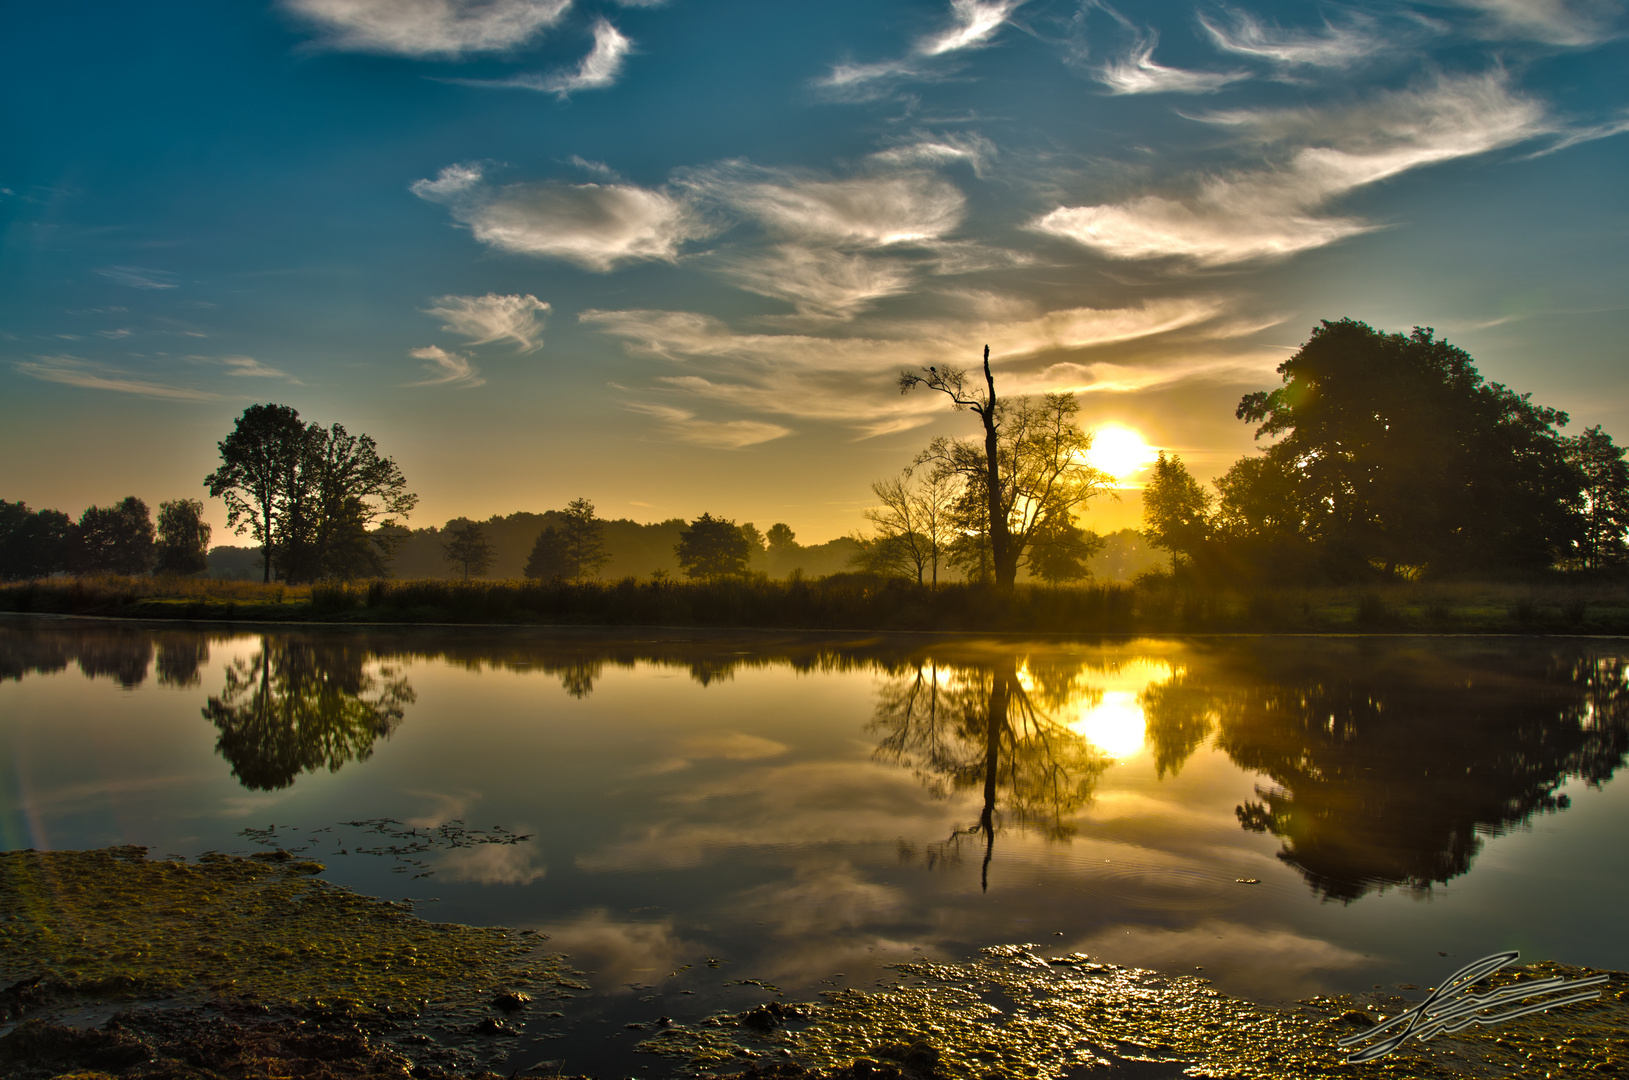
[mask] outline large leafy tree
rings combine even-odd
[[[1284,386],[1244,396],[1237,417],[1258,424],[1256,435],[1280,437],[1263,455],[1267,461],[1221,483],[1224,505],[1262,509],[1260,495],[1282,487],[1271,526],[1281,534],[1292,533],[1313,550],[1326,572],[1341,576],[1377,568],[1428,567],[1434,573],[1550,566],[1571,545],[1577,528],[1578,485],[1557,431],[1568,417],[1481,377],[1468,354],[1418,327],[1409,335],[1382,333],[1358,321],[1321,322],[1301,349],[1279,367]],[[1254,525],[1247,511],[1233,515],[1247,533]]]
[[[548,526],[541,531],[536,539],[523,572],[524,576],[530,579],[557,581],[568,579],[574,575],[575,565],[569,553],[566,538],[561,531],[553,526]]]
[[[479,523],[467,520],[461,520],[448,525],[442,545],[444,556],[449,563],[462,568],[464,580],[468,580],[472,574],[478,576],[488,572],[494,560],[494,552]]]
[[[301,421],[296,410],[282,405],[255,405],[245,410],[231,434],[219,444],[222,465],[204,479],[211,495],[226,500],[229,524],[238,532],[250,531],[265,553],[264,579],[270,581],[274,566],[280,577],[297,581],[328,577],[349,578],[383,573],[386,550],[379,543],[394,534],[395,517],[407,515],[417,503],[394,460],[381,456],[371,436],[349,434],[340,423],[328,428]]]
[[[1625,449],[1619,446],[1597,425],[1567,441],[1567,456],[1578,472],[1583,494],[1582,520],[1583,524],[1578,547],[1578,562],[1583,568],[1595,570],[1623,563],[1629,554],[1625,536],[1629,533],[1629,466],[1625,460]]]
[[[72,567],[79,573],[111,573],[133,575],[146,573],[153,565],[155,531],[150,511],[146,503],[133,495],[113,506],[104,508],[92,506],[84,511],[73,531]]]
[[[1190,564],[1200,559],[1210,537],[1212,508],[1216,498],[1189,473],[1179,455],[1168,456],[1161,450],[1143,492],[1143,530],[1150,544],[1170,552],[1174,566]]]
[[[579,498],[570,502],[564,512],[560,530],[566,558],[571,566],[571,576],[579,581],[595,577],[611,558],[605,547],[603,535],[603,522],[597,517],[593,503],[586,498]]]
[[[705,512],[682,532],[674,550],[681,569],[691,578],[715,579],[746,574],[750,542],[733,521],[713,517]]]
[[[208,569],[208,548],[212,528],[202,520],[203,505],[199,500],[183,499],[161,503],[157,525],[156,570],[164,574],[187,575],[200,573]]]
[[[0,500],[0,580],[16,580],[46,577],[55,572],[68,569],[73,529],[72,519],[61,511],[49,509],[31,512],[25,503]]]

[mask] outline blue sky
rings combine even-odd
[[[821,540],[857,529],[872,481],[895,473],[935,434],[972,434],[971,419],[893,387],[904,365],[973,365],[988,342],[1005,392],[1076,391],[1087,424],[1129,427],[1213,477],[1252,445],[1232,409],[1325,318],[1354,317],[1391,331],[1427,324],[1471,353],[1486,376],[1629,439],[1629,18],[1619,0],[1477,0],[1356,5],[954,0],[806,4],[687,0],[286,0],[282,2],[10,5],[0,59],[0,497],[77,512],[134,493],[150,502],[198,496],[220,440],[246,405],[273,401],[374,436],[422,497],[413,524],[555,507],[584,494],[606,515],[646,520],[711,512]],[[1106,528],[1135,521],[1136,494],[1085,519]]]

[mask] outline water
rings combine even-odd
[[[639,1034],[622,1023],[756,1005],[773,985],[791,999],[892,978],[887,964],[919,956],[962,960],[984,945],[1017,942],[1213,979],[1223,991],[1265,1000],[1436,981],[1467,961],[1510,947],[1532,959],[1629,969],[1629,934],[1620,929],[1629,805],[1614,776],[1629,749],[1629,643],[1615,640],[1487,638],[1244,638],[1023,642],[941,637],[571,633],[530,630],[197,630],[12,618],[0,622],[0,845],[63,849],[141,843],[158,855],[287,847],[328,864],[327,877],[379,896],[414,899],[430,919],[539,929],[586,971],[592,988],[531,1057],[622,1057]]]

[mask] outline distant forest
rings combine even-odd
[[[628,519],[602,520],[603,538],[610,560],[598,576],[611,580],[627,577],[650,578],[657,570],[676,577],[681,576],[674,548],[689,522],[679,518],[644,524]],[[542,513],[521,511],[504,516],[496,515],[479,524],[495,555],[491,569],[477,577],[488,580],[519,579],[535,541],[546,527],[561,528],[565,515],[553,510]],[[851,571],[862,547],[854,540],[844,537],[819,544],[796,544],[754,552],[749,561],[749,570],[782,580],[798,570],[810,578]],[[389,576],[398,579],[456,579],[463,573],[447,559],[443,547],[448,529],[464,521],[456,518],[440,528],[398,529],[400,543],[388,563]],[[1127,528],[1105,535],[1105,546],[1087,561],[1093,578],[1102,581],[1129,581],[1145,571],[1168,566],[1167,555],[1152,548],[1141,531]],[[221,545],[209,549],[209,577],[258,581],[262,575],[260,547]]]

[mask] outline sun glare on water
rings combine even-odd
[[[1096,429],[1093,434],[1092,445],[1086,456],[1087,463],[1123,483],[1153,462],[1157,456],[1157,451],[1146,443],[1137,431],[1116,425]]]

